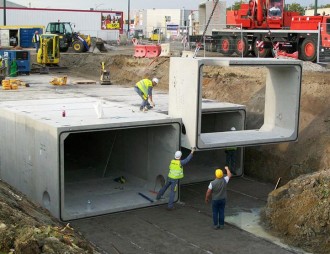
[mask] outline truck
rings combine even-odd
[[[247,3],[241,3],[239,10],[228,10],[226,13],[226,24],[224,28],[216,29],[212,29],[211,34],[205,34],[204,38],[192,34],[189,38],[190,43],[203,42],[204,39],[206,45],[215,45],[215,50],[226,56],[230,56],[235,53],[240,56],[245,57],[249,55],[261,57],[269,57],[279,55],[289,56],[308,61],[316,61],[318,52],[322,53],[325,57],[330,57],[330,16],[302,16],[297,12],[285,11],[285,0],[251,0]]]

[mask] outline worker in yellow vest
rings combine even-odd
[[[175,195],[175,194],[178,188],[179,180],[183,178],[184,177],[183,170],[183,166],[187,164],[192,158],[195,148],[192,148],[191,152],[185,159],[181,160],[182,155],[182,151],[177,151],[175,154],[174,158],[171,162],[169,166],[169,172],[166,183],[158,193],[156,199],[160,200],[163,195],[168,188],[170,185],[171,187],[169,201],[168,203],[167,210],[173,210],[174,208],[174,204],[173,206]]]
[[[134,88],[135,92],[142,98],[142,102],[140,106],[140,111],[147,111],[155,106],[155,105],[153,101],[152,92],[153,87],[157,85],[159,82],[158,78],[154,78],[151,80],[147,79],[143,79],[136,83],[135,87]],[[150,100],[150,104],[149,102]]]
[[[38,31],[35,31],[34,35],[33,36],[32,41],[35,45],[36,51],[37,54],[38,52],[38,50],[40,46],[40,37]]]

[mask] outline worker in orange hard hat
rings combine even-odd
[[[211,181],[208,187],[205,198],[205,202],[208,203],[212,198],[213,227],[215,229],[223,229],[224,227],[225,212],[225,208],[227,196],[227,191],[226,187],[232,175],[231,172],[227,166],[225,166],[226,174],[228,175],[224,176],[222,169],[216,169],[215,172],[215,180]]]

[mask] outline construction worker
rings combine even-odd
[[[147,79],[143,79],[136,83],[134,89],[142,99],[142,104],[141,102],[140,110],[145,112],[154,107],[155,105],[153,101],[152,95],[152,91],[153,87],[157,85],[159,82],[158,78],[154,78],[151,80]],[[149,102],[150,100],[150,104]]]
[[[35,31],[34,35],[33,36],[32,41],[35,45],[36,51],[37,54],[38,52],[38,50],[40,46],[40,37],[38,31]]]
[[[183,170],[183,166],[185,165],[192,159],[195,148],[192,148],[191,152],[185,159],[181,160],[182,155],[182,151],[176,151],[175,154],[174,158],[171,162],[169,166],[169,172],[166,183],[158,193],[156,199],[156,200],[160,200],[160,199],[168,188],[170,185],[171,187],[169,201],[168,203],[167,210],[173,210],[174,208],[174,204],[173,206],[175,194],[178,188],[179,180],[183,178],[184,177]]]
[[[226,161],[226,166],[228,166],[233,174],[236,175],[236,159],[237,147],[227,147],[226,149],[225,147]],[[236,129],[235,127],[231,127],[231,131],[236,131]]]
[[[225,168],[227,174],[224,178],[223,175],[223,171],[220,169],[216,169],[215,172],[215,180],[211,181],[209,185],[206,194],[205,199],[206,205],[211,199],[212,201],[213,226],[214,229],[224,229],[225,209],[226,202],[227,196],[227,191],[226,187],[231,177],[231,173],[228,167],[226,165]]]

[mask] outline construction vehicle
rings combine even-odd
[[[55,34],[44,34],[40,35],[40,47],[37,54],[37,62],[41,68],[40,69],[40,73],[46,74],[49,73],[49,67],[52,66],[56,66],[59,64],[60,58],[59,40],[59,36]]]
[[[154,41],[158,42],[163,40],[163,33],[160,28],[156,28],[155,30],[154,28],[149,39],[150,41]]]
[[[251,0],[247,3],[242,3],[239,10],[231,10],[227,11],[226,22],[226,28],[218,29],[212,29],[212,33],[205,36],[205,45],[216,45],[216,50],[226,56],[231,56],[234,52],[239,56],[247,57],[250,53],[254,56],[263,57],[276,56],[281,55],[293,57],[308,61],[316,61],[318,51],[326,57],[330,56],[330,16],[301,16],[296,12],[290,12],[285,10],[285,4],[284,0]],[[200,36],[189,36],[189,42],[203,42]],[[320,45],[317,44],[320,40]]]
[[[110,76],[110,71],[105,68],[105,63],[103,62],[101,62],[101,69],[100,84],[103,85],[111,85]]]
[[[68,47],[73,47],[74,51],[78,53],[88,51],[90,46],[91,46],[91,39],[89,35],[84,35],[73,31],[71,22],[51,22],[47,25],[46,32],[46,33],[51,34],[55,34],[59,35],[60,46],[60,50],[61,52],[65,52],[70,48]]]

